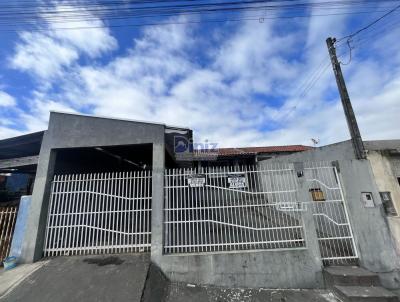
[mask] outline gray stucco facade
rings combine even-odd
[[[57,151],[66,148],[84,148],[88,147],[151,144],[153,148],[153,204],[155,208],[163,202],[162,184],[163,176],[165,149],[165,125],[145,123],[70,114],[51,112],[48,129],[45,133],[41,147],[30,211],[27,224],[27,230],[22,249],[21,262],[32,262],[41,258],[43,248],[51,182],[54,173]],[[157,222],[157,210],[153,217],[156,230]],[[157,235],[153,237],[157,246],[159,239]]]

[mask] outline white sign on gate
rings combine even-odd
[[[206,181],[205,176],[206,175],[200,174],[194,174],[196,175],[189,176],[188,179],[188,183],[190,187],[204,187]]]
[[[240,173],[242,174],[232,174],[228,175],[228,180],[229,188],[245,188],[247,187],[246,182],[246,178],[244,173]]]

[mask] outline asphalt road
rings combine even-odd
[[[77,302],[81,301],[90,302],[99,301],[103,302],[111,301],[115,302],[120,301],[140,302],[142,293],[145,283],[149,265],[149,255],[145,254],[128,254],[124,255],[78,256],[60,257],[54,258],[30,275],[0,301],[48,302]]]

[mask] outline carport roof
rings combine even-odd
[[[0,140],[0,159],[18,158],[23,157],[38,155],[39,154],[44,131],[39,131],[41,132],[37,132],[19,136]]]

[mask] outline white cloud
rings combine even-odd
[[[0,107],[11,107],[16,105],[16,101],[14,97],[10,95],[3,91],[0,91]]]
[[[57,30],[62,24],[56,23],[54,18],[47,20],[47,27],[38,32],[31,32],[25,31],[20,33],[20,39],[15,48],[15,53],[10,59],[11,66],[16,69],[28,72],[42,80],[47,81],[54,80],[62,75],[65,70],[78,60],[81,55],[85,54],[92,58],[98,57],[102,54],[115,49],[118,45],[114,37],[111,36],[109,30],[103,27],[104,23],[99,19],[88,13],[87,19],[91,16],[90,21],[82,20],[78,20],[72,23],[68,23],[67,29]],[[83,10],[77,10],[69,6],[56,5],[55,8],[59,13],[66,10],[72,15]]]
[[[11,59],[11,64],[14,68],[31,73],[43,79],[47,79],[61,76],[63,71],[63,67],[67,67],[79,57],[77,50],[69,46],[63,45],[46,35],[47,34],[24,32],[20,34],[21,42],[16,47],[15,54]]]
[[[336,17],[322,18],[315,17],[293,30],[277,30],[281,21],[268,22],[261,24],[257,22],[246,22],[217,35],[200,33],[198,28],[176,25],[146,28],[123,55],[116,56],[108,63],[95,63],[83,66],[74,57],[60,62],[58,54],[39,52],[35,53],[39,60],[56,60],[59,64],[46,74],[59,74],[57,94],[50,89],[35,95],[30,103],[30,110],[19,116],[31,130],[45,129],[49,110],[72,110],[89,112],[94,114],[152,121],[191,127],[195,130],[195,138],[199,140],[207,139],[222,146],[244,146],[292,144],[311,144],[310,138],[319,138],[322,145],[349,138],[347,127],[327,53],[325,38],[332,35],[342,35],[348,17]],[[395,138],[400,136],[400,129],[395,127],[400,111],[398,99],[400,92],[400,60],[396,35],[391,33],[385,37],[391,48],[380,49],[378,45],[372,45],[377,53],[381,52],[389,58],[398,58],[389,62],[384,58],[355,58],[344,70],[350,93],[364,139]],[[103,47],[90,44],[79,34],[60,37],[51,31],[44,36],[79,55],[97,56],[116,47],[107,30],[105,36],[100,35]],[[306,95],[300,95],[305,85],[323,58],[328,64],[328,68]],[[307,37],[304,44],[298,37]],[[198,59],[198,52],[207,58]],[[206,44],[209,48],[205,50],[200,48]]]

